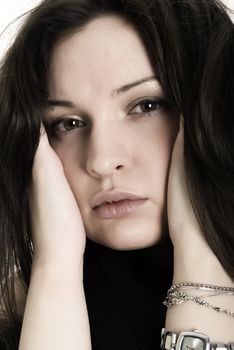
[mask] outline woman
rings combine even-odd
[[[104,1],[46,0],[31,13],[3,62],[1,74],[1,123],[1,273],[6,347],[17,348],[20,337],[19,349],[91,349],[106,349],[148,349],[159,348],[160,329],[164,321],[161,303],[170,282],[170,252],[169,233],[174,245],[174,270],[173,283],[192,282],[233,287],[233,148],[233,129],[230,117],[233,104],[233,25],[219,1]],[[233,318],[193,303],[187,302],[169,309],[165,326],[174,333],[198,328],[214,342],[232,342]],[[231,311],[234,297],[222,289],[210,301]],[[21,335],[19,326],[24,307],[22,286],[28,291]],[[185,175],[183,171],[183,141],[184,139]],[[148,314],[151,303],[154,311]],[[132,326],[137,317],[142,319]],[[86,234],[89,239],[85,250]],[[155,287],[154,272],[158,281]],[[17,306],[22,301],[22,310]]]

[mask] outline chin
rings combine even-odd
[[[138,229],[132,230],[127,230],[118,232],[118,230],[110,232],[105,232],[87,233],[87,237],[94,242],[115,250],[134,250],[141,249],[153,246],[159,242],[162,236],[162,229],[161,227],[156,230],[152,231],[146,230],[146,228],[143,230],[139,230],[139,226]]]

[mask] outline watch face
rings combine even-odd
[[[204,340],[196,337],[188,336],[184,336],[181,346],[181,350],[206,350],[206,344]]]

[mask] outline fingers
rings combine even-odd
[[[44,128],[44,126],[42,122],[41,121],[40,134],[42,136],[46,134],[45,126]]]
[[[42,122],[40,128],[40,137],[38,146],[34,157],[33,168],[33,175],[36,176],[38,172],[41,172],[42,167],[44,167],[48,166],[48,169],[51,169],[50,164],[53,168],[55,166],[59,168],[60,170],[62,167],[62,163],[53,149],[50,144],[49,141],[45,127]]]
[[[184,154],[184,121],[182,113],[180,116],[180,120],[179,131],[177,135],[173,150],[172,157],[173,166],[176,166],[180,168],[181,171],[182,169],[183,160]]]
[[[46,147],[49,146],[49,142],[47,133],[44,124],[43,126],[43,122],[41,122],[40,130],[40,134],[39,149],[41,146],[42,148],[44,144]]]
[[[184,142],[184,119],[182,114],[181,113],[180,118],[179,130],[176,141],[177,142],[182,146],[183,146]]]

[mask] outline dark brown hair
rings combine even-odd
[[[28,290],[33,252],[31,237],[28,197],[33,159],[39,142],[40,123],[47,104],[48,92],[48,68],[53,47],[60,38],[76,30],[81,30],[89,21],[98,16],[113,14],[121,17],[134,26],[142,38],[163,89],[173,107],[184,115],[185,159],[186,173],[189,191],[196,214],[204,233],[205,238],[227,272],[234,281],[234,114],[234,35],[233,24],[227,14],[227,9],[217,0],[44,0],[41,4],[28,14],[28,18],[2,62],[0,74],[0,285],[1,301],[4,312],[4,323],[0,327],[2,331],[8,324],[10,332],[5,334],[6,349],[18,349],[21,319],[18,314],[14,291],[15,275]]]

